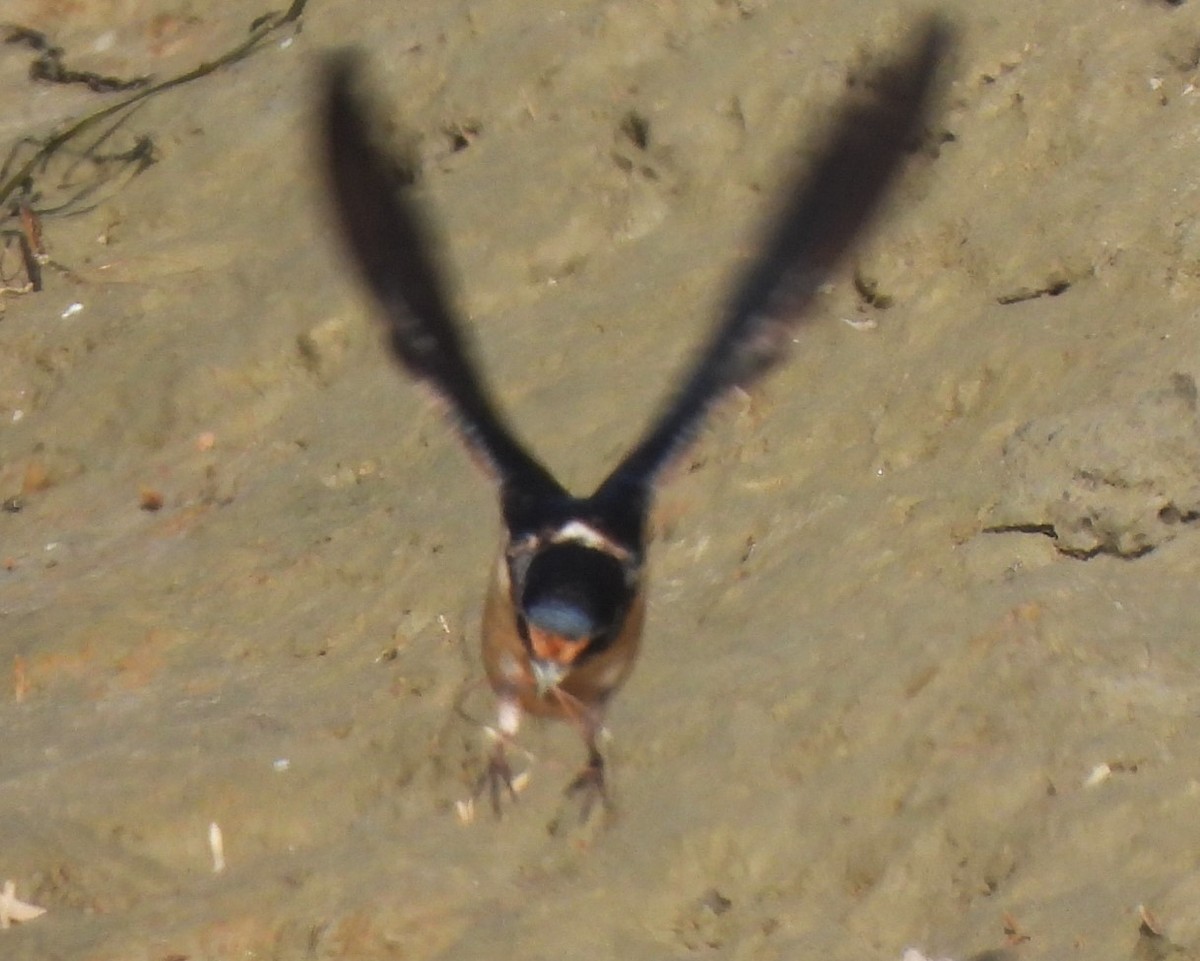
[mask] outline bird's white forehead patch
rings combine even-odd
[[[578,519],[574,519],[566,523],[549,537],[549,541],[555,544],[567,542],[579,543],[587,547],[607,553],[620,559],[624,559],[628,556],[629,552],[593,527]]]

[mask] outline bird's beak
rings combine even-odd
[[[531,662],[531,668],[537,693],[539,698],[557,687],[569,672],[570,666],[557,661],[535,658]]]

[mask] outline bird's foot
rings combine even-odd
[[[498,740],[493,747],[485,769],[476,782],[471,798],[471,804],[486,793],[495,816],[499,818],[503,812],[502,800],[506,794],[508,799],[515,803],[528,778],[528,772],[514,774],[502,741]]]
[[[587,764],[567,787],[564,793],[568,798],[580,798],[580,823],[587,823],[598,800],[606,812],[612,811],[612,804],[607,788],[605,774],[605,765],[602,757],[597,750],[591,749]]]

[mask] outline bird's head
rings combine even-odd
[[[556,531],[554,537],[527,542],[509,553],[511,587],[520,636],[527,649],[539,694],[554,689],[573,669],[605,649],[619,634],[638,588],[637,566],[632,556],[577,522]]]

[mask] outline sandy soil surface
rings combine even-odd
[[[0,932],[0,957],[17,961],[586,958],[897,959],[910,947],[933,959],[1200,958],[1200,425],[1200,7],[1187,3],[946,2],[961,34],[928,150],[912,164],[888,212],[824,299],[785,370],[717,419],[659,505],[646,652],[609,718],[617,816],[580,826],[560,795],[582,755],[569,727],[532,726],[521,737],[536,759],[520,802],[500,821],[456,817],[486,749],[478,723],[492,716],[476,653],[479,606],[498,526],[493,496],[424,398],[395,371],[337,243],[313,158],[315,79],[330,48],[361,47],[388,137],[416,139],[422,185],[490,379],[525,438],[574,487],[594,483],[639,430],[747,260],[785,172],[808,155],[849,82],[906,41],[922,7],[883,0],[311,2],[298,31],[282,29],[251,58],[149,100],[86,159],[62,150],[35,181],[47,207],[93,184],[72,215],[45,217],[45,290],[4,297],[0,326],[0,661],[11,678],[0,693],[0,879],[47,914]],[[121,77],[180,73],[242,41],[260,8],[227,0],[8,0],[4,17],[49,32],[70,68]],[[30,48],[0,46],[0,148],[49,133],[122,95],[29,81]],[[157,161],[134,177],[117,158],[148,136]],[[219,824],[227,867],[214,874],[209,834]]]

